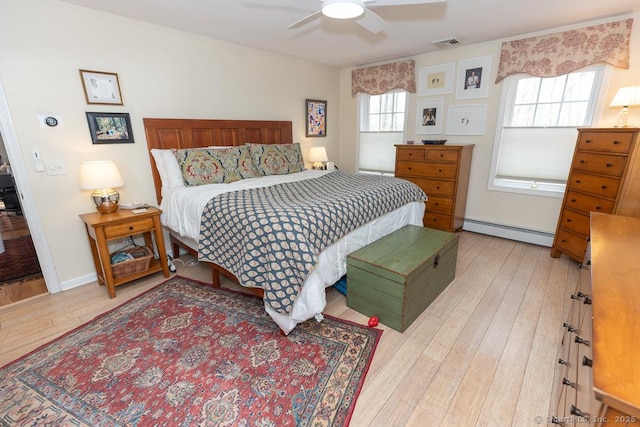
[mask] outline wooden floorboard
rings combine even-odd
[[[578,281],[578,264],[564,256],[558,259],[550,258],[548,248],[462,231],[460,237],[455,279],[403,334],[380,324],[383,333],[352,417],[351,426],[480,426],[535,425],[534,416],[548,417],[555,391],[554,373],[566,296]],[[57,294],[37,296],[0,308],[0,366],[65,333],[166,280],[159,274],[117,288],[117,298],[109,299],[104,288],[94,283]],[[333,289],[328,289],[325,314],[365,324],[368,318],[346,306],[346,298]],[[186,254],[175,264],[180,275],[207,282],[211,276],[207,265],[192,263],[193,259]]]

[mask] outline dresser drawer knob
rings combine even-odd
[[[593,365],[593,361],[586,356],[583,356],[582,365],[585,366],[592,367]]]
[[[568,218],[566,220],[567,223],[571,223],[572,221],[572,219]]]
[[[590,143],[593,142],[589,139],[586,139],[585,142],[586,143]]]
[[[587,162],[583,159],[582,159],[578,162],[582,164],[586,163]]]
[[[589,346],[590,344],[591,343],[587,340],[583,339],[578,336],[576,336],[574,341],[576,342],[574,343],[583,344]]]
[[[566,361],[561,358],[559,358],[558,361],[559,364],[563,365],[567,365],[567,361]]]
[[[438,172],[441,173],[443,172],[442,169],[438,169]]]
[[[566,378],[563,378],[562,380],[562,384],[574,388],[576,387],[575,383],[573,383]]]
[[[567,323],[565,321],[563,324],[563,327],[567,329],[567,331],[572,332],[577,332],[579,331]]]
[[[551,417],[551,423],[554,424],[562,426],[564,425],[562,421],[559,419],[555,417]]]
[[[582,411],[574,405],[571,405],[571,407],[570,411],[571,415],[575,415],[582,418],[589,419],[589,414],[587,413]]]
[[[129,230],[134,230],[134,227],[133,226],[129,226]]]
[[[609,188],[605,185],[603,185],[602,184],[601,189],[604,189],[602,190]]]
[[[613,165],[611,163],[607,163],[606,166],[608,168],[612,167]]]
[[[588,296],[582,292],[578,291],[580,292],[577,292],[577,297],[582,298],[586,296]]]
[[[585,305],[591,305],[592,303],[592,302],[591,298],[587,297],[585,297],[584,302]]]
[[[576,203],[577,200],[575,199],[571,199],[572,204],[573,203]]]
[[[601,206],[597,206],[596,205],[595,210],[600,211],[602,209]]]
[[[614,140],[613,143],[615,145],[619,144],[619,141],[618,140]]]
[[[570,298],[576,300],[574,299],[578,299],[583,295],[579,295],[582,293],[578,292],[577,296],[576,294],[571,294]]]
[[[578,184],[582,183],[581,182],[580,178],[579,180],[578,178],[575,182]]]

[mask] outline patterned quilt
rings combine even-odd
[[[351,174],[335,171],[318,178],[226,193],[216,196],[209,201],[202,214],[199,245],[199,259],[215,263],[233,273],[242,286],[263,288],[265,296],[265,303],[278,313],[286,314],[290,312],[304,282],[317,263],[321,252],[350,232],[380,216],[411,202],[426,200],[426,195],[417,185],[401,179],[377,175]]]

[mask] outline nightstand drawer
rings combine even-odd
[[[106,238],[109,239],[127,236],[133,234],[138,234],[147,231],[152,230],[154,227],[153,218],[148,218],[121,224],[105,226],[104,229]]]

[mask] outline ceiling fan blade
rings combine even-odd
[[[379,16],[370,10],[365,8],[364,13],[362,17],[356,20],[361,26],[372,33],[376,34],[382,31],[386,28],[387,23]]]
[[[291,25],[286,28],[287,29],[294,29],[302,26],[322,16],[322,12],[321,11],[317,11],[305,17]]]
[[[414,5],[434,3],[444,2],[447,0],[371,0],[369,1],[365,1],[366,6],[370,4],[373,6],[395,6],[410,5]]]

